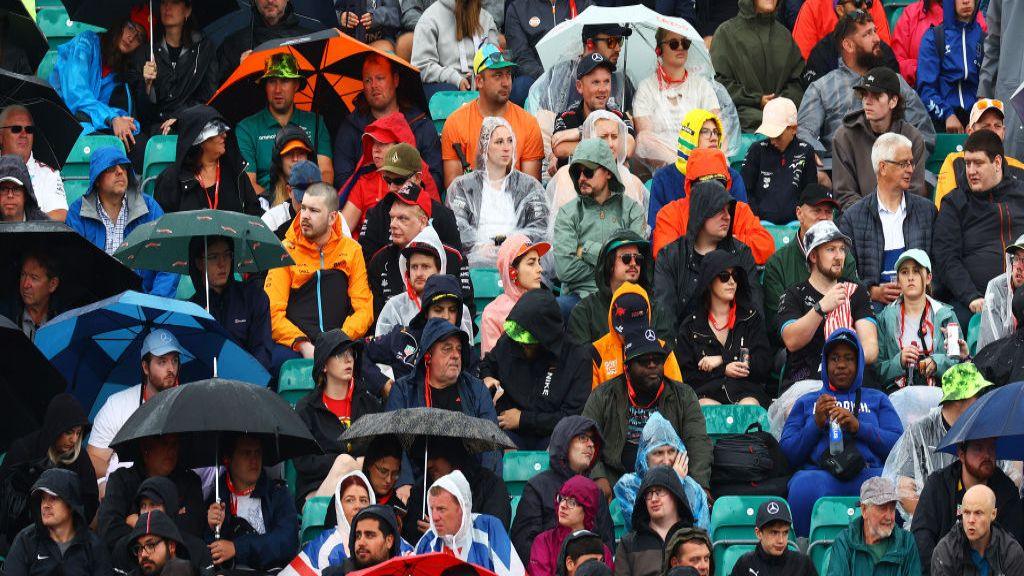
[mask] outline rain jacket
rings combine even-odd
[[[99,537],[89,530],[79,492],[79,482],[75,473],[61,469],[49,469],[33,484],[29,507],[35,511],[33,524],[21,530],[15,538],[4,565],[5,574],[9,576],[47,576],[55,574],[66,576],[109,576],[112,571],[109,555]],[[57,543],[52,540],[38,513],[41,500],[39,489],[44,489],[55,494],[70,507],[76,533],[63,553]]]
[[[481,354],[486,355],[495,345],[504,332],[504,323],[509,313],[521,297],[527,291],[511,277],[512,263],[512,258],[522,246],[534,243],[526,236],[519,233],[513,233],[501,245],[498,251],[496,263],[503,291],[485,307],[482,313],[480,332],[481,336]]]
[[[1012,96],[1024,80],[1024,67],[1021,60],[1018,56],[1024,52],[1024,37],[1018,33],[1024,28],[1024,6],[1018,3],[1001,0],[990,0],[986,16],[988,31],[984,45],[985,56],[983,60],[979,79],[978,94],[999,99],[1005,102],[1010,102]],[[1024,132],[1019,128],[1022,121],[1013,106],[1006,106],[1004,125],[1017,128],[1007,131],[1004,141],[1006,155],[1019,158],[1024,154]]]
[[[314,19],[295,12],[293,4],[289,1],[285,6],[284,16],[274,25],[269,25],[256,10],[252,10],[250,19],[246,20],[243,27],[227,36],[219,46],[217,57],[217,70],[216,74],[217,84],[221,84],[239,67],[241,56],[245,51],[252,50],[264,43],[272,40],[300,36],[325,27]]]
[[[959,108],[969,112],[977,99],[979,78],[983,54],[985,32],[982,25],[977,22],[980,2],[974,2],[974,12],[968,22],[961,22],[956,16],[956,0],[943,0],[943,47],[939,48],[938,28],[934,27],[925,32],[918,49],[917,89],[933,120],[941,125]]]
[[[959,520],[953,529],[940,540],[930,561],[932,576],[980,576],[981,572],[977,568],[972,559],[973,549],[964,531],[962,524]],[[990,528],[990,540],[984,555],[989,565],[989,573],[993,576],[1005,576],[1024,573],[1024,551],[1012,535],[997,524],[992,524]]]
[[[549,469],[541,472],[530,478],[524,487],[520,501],[513,520],[511,533],[515,548],[524,555],[528,554],[535,539],[542,531],[555,527],[557,523],[556,495],[563,485],[577,473],[589,474],[598,461],[603,441],[599,430],[593,420],[582,416],[572,415],[561,419],[552,433],[548,447]],[[590,466],[586,470],[576,471],[570,468],[568,458],[571,442],[577,436],[588,432],[593,436],[595,450]],[[595,532],[609,548],[614,545],[614,526],[606,504],[603,499],[597,508]]]
[[[19,156],[9,155],[0,157],[0,177],[13,177],[22,182],[25,189],[24,198],[24,211],[25,221],[49,221],[48,215],[41,210],[33,186],[30,173],[27,166]]]
[[[682,320],[676,342],[677,358],[683,358],[682,370],[685,382],[693,387],[699,398],[710,398],[724,404],[733,404],[750,395],[766,405],[769,401],[763,385],[769,380],[774,356],[769,346],[762,315],[750,303],[750,280],[734,255],[717,250],[706,255],[701,265],[695,294],[698,299],[693,311]],[[734,269],[737,287],[735,295],[735,324],[727,333],[725,344],[720,343],[709,323],[709,307],[711,286],[717,275],[730,268]],[[725,373],[725,365],[740,360],[740,348],[746,348],[749,354],[749,376],[742,379],[729,378]],[[722,356],[723,364],[712,371],[703,371],[698,368],[699,359],[710,356]]]
[[[762,112],[760,101],[762,95],[769,94],[789,98],[799,106],[803,91],[800,79],[803,72],[804,62],[799,49],[789,32],[776,18],[776,14],[755,14],[754,0],[738,0],[739,14],[721,25],[715,35],[717,42],[712,43],[710,52],[717,79],[728,89],[731,98],[738,110],[743,131],[754,131],[761,122]]]
[[[916,576],[922,573],[920,559],[916,553],[914,540],[909,532],[898,526],[893,528],[888,549],[879,561],[875,562],[871,550],[864,541],[863,530],[863,517],[856,517],[848,527],[837,535],[831,547],[831,558],[828,565],[828,571],[822,576]]]
[[[892,47],[899,64],[899,72],[911,86],[917,86],[918,53],[922,38],[926,31],[933,26],[941,25],[943,21],[943,0],[918,0],[905,8],[901,14],[892,33]]]
[[[117,117],[135,117],[132,93],[118,73],[103,74],[101,43],[100,35],[88,29],[60,46],[57,51],[57,58],[48,80],[83,128],[82,136],[111,129],[110,122]],[[111,106],[110,101],[116,91],[122,91],[129,106],[127,110]],[[139,123],[135,119],[133,133],[138,135],[140,128]],[[119,94],[115,100],[122,100]]]
[[[891,393],[906,385],[907,368],[900,360],[900,352],[899,337],[903,296],[901,295],[892,303],[886,306],[876,317],[878,325],[878,343],[879,351],[876,368],[887,392]],[[945,352],[945,335],[943,330],[949,322],[957,322],[953,308],[926,295],[929,305],[930,321],[935,326],[927,341],[932,353],[928,356],[936,362],[935,378],[940,381],[943,374],[951,367],[961,362],[961,359],[949,356]],[[921,346],[920,338],[914,337],[913,341]]]
[[[572,19],[591,5],[590,0],[565,0],[552,2],[548,0],[527,0],[507,3],[503,29],[506,37],[507,49],[516,56],[517,69],[515,74],[536,79],[545,71],[535,47],[540,39],[559,23]]]
[[[128,165],[128,190],[125,197],[123,209],[128,209],[128,221],[124,231],[125,238],[140,225],[157,220],[163,215],[163,211],[157,202],[151,197],[142,193],[128,159],[121,150],[114,147],[105,147],[94,151],[90,163],[89,185],[87,193],[69,206],[65,224],[101,249],[105,249],[106,239],[106,229],[97,211],[102,209],[99,200],[99,195],[95,188],[96,181],[104,171],[118,165]],[[175,298],[179,276],[171,273],[148,270],[135,270],[142,279],[142,287],[145,292],[152,295]]]
[[[782,556],[773,556],[767,553],[759,543],[754,550],[746,553],[738,559],[730,575],[743,576],[750,574],[770,574],[774,576],[818,576],[816,568],[808,555],[788,548],[784,549]]]
[[[725,135],[722,121],[710,111],[695,109],[687,113],[679,133],[677,159],[674,165],[667,165],[657,170],[653,175],[649,207],[647,213],[647,220],[651,230],[655,228],[657,216],[663,207],[674,200],[686,197],[685,179],[689,157],[699,141],[699,133],[706,120],[714,120],[720,132]],[[747,192],[740,173],[729,167],[729,179],[732,184],[729,190],[734,199],[747,202]],[[719,147],[724,150],[729,144],[720,140]]]
[[[430,530],[424,534],[416,546],[415,555],[448,550],[461,560],[494,572],[498,576],[524,576],[525,569],[504,528],[495,517],[484,514],[475,514],[470,511],[472,497],[468,483],[462,473],[456,470],[434,482],[431,488],[438,487],[450,493],[459,502],[462,512],[462,520],[458,531],[455,535],[439,536],[436,531],[432,517],[430,521]]]
[[[624,342],[623,337],[616,328],[613,315],[614,303],[622,296],[626,294],[638,294],[648,303],[648,319],[665,316],[660,313],[655,315],[647,292],[641,287],[630,282],[625,282],[610,296],[608,307],[601,311],[607,318],[607,331],[599,338],[592,343],[591,350],[593,368],[592,377],[592,387],[596,388],[600,385],[623,374],[625,367],[623,351]],[[675,354],[670,351],[665,363],[663,373],[666,378],[678,382],[682,382],[682,375]],[[664,346],[668,346],[664,340],[658,340]],[[651,324],[657,327],[657,321]]]
[[[987,380],[1000,385],[1024,379],[1024,355],[1021,351],[1024,345],[1024,290],[1019,289],[1014,292],[1012,303],[1012,313],[1017,329],[1009,335],[988,345],[984,350],[980,350],[975,358],[975,364]]]
[[[691,185],[704,179],[722,176],[731,184],[736,184],[731,177],[725,156],[720,151],[710,150],[694,150],[690,158],[684,184],[684,196],[665,205],[658,213],[652,237],[652,252],[656,258],[662,248],[686,234],[689,216]],[[751,209],[750,205],[742,201],[736,201],[734,213],[733,232],[736,238],[750,247],[756,263],[762,266],[775,250],[774,240]],[[725,187],[731,192],[731,185]]]
[[[135,51],[130,83],[139,97],[138,105],[144,124],[155,125],[175,117],[177,113],[188,107],[205,104],[213,95],[218,87],[216,83],[216,46],[199,31],[193,31],[188,40],[181,43],[179,54],[172,62],[166,40],[158,35],[153,51],[153,55],[157,66],[157,77],[148,90],[141,72],[149,57],[149,51],[144,47]]]
[[[879,135],[875,134],[862,109],[847,115],[833,137],[833,155],[832,174],[834,197],[843,210],[847,210],[859,200],[877,192],[877,180],[871,158],[871,150]],[[922,135],[914,126],[902,119],[891,122],[889,131],[903,135],[911,141],[914,166],[910,187],[907,191],[915,195],[927,198],[928,192],[925,181],[925,166],[928,154]]]
[[[415,26],[413,47],[410,63],[418,69],[423,83],[448,83],[457,87],[464,78],[472,75],[474,56],[478,46],[485,40],[498,37],[499,24],[495,21],[504,14],[492,15],[484,6],[480,11],[478,24],[480,32],[472,37],[460,40],[456,39],[455,0],[437,0],[423,11]]]
[[[1013,291],[1010,259],[1008,253],[1005,257],[1004,269],[1008,271],[1001,274],[990,280],[986,287],[982,312],[980,331],[977,342],[977,351],[981,350],[989,344],[1012,334],[1016,327],[1016,322],[1012,311]],[[1016,239],[1013,244],[1024,243],[1024,234]]]
[[[355,13],[360,16],[366,13],[371,14],[373,25],[368,29],[360,25],[353,28],[338,26],[342,32],[365,44],[382,39],[393,41],[398,34],[401,24],[401,9],[399,0],[333,0],[334,11],[338,13],[346,11]]]
[[[323,332],[339,327],[351,338],[363,337],[373,323],[373,298],[368,285],[366,269],[359,246],[354,240],[342,236],[340,216],[336,216],[330,230],[330,238],[322,250],[302,235],[299,218],[294,219],[283,243],[286,249],[295,262],[293,266],[275,268],[269,271],[265,283],[265,289],[269,298],[272,334],[278,344],[290,347],[298,340],[305,339],[312,342]]]
[[[142,536],[153,535],[178,543],[174,555],[167,558],[164,566],[159,573],[160,576],[182,576],[190,574],[200,573],[201,569],[211,565],[212,561],[209,557],[201,567],[198,563],[191,563],[185,558],[189,556],[189,552],[185,549],[187,545],[182,542],[182,538],[168,515],[160,510],[155,510],[140,515],[125,548],[133,547]],[[135,559],[132,568],[126,573],[130,576],[148,576]],[[130,549],[124,552],[130,555]],[[121,570],[115,569],[116,574]]]
[[[655,486],[666,488],[675,500],[679,521],[669,529],[665,541],[650,526],[650,515],[645,504],[635,507],[630,517],[631,530],[623,536],[617,547],[615,557],[618,575],[639,576],[657,576],[661,572],[666,541],[680,528],[695,526],[695,522],[693,514],[689,507],[685,492],[675,471],[665,466],[658,466],[647,472],[638,494],[643,494]]]
[[[388,195],[367,211],[364,217],[362,228],[358,231],[358,240],[363,252],[364,260],[368,263],[376,253],[391,243],[390,236],[390,209],[394,201],[394,195]],[[444,244],[462,252],[462,245],[454,215],[452,211],[440,201],[432,200],[430,224],[436,231]]]
[[[653,413],[650,417],[642,432],[635,465],[635,472],[624,474],[613,487],[613,494],[620,507],[623,517],[632,518],[638,494],[649,468],[647,460],[649,453],[664,446],[671,446],[681,453],[686,453],[686,449],[672,425],[659,413]],[[710,531],[710,506],[703,488],[690,476],[679,478],[683,487],[688,506],[694,517],[694,526]]]
[[[618,230],[626,228],[642,235],[644,222],[641,206],[623,195],[623,188],[616,163],[607,144],[594,139],[582,140],[574,152],[570,166],[579,160],[597,164],[613,174],[608,183],[611,194],[603,204],[599,204],[589,196],[580,196],[560,208],[555,219],[553,238],[553,250],[557,274],[562,283],[562,294],[579,294],[582,298],[597,291],[594,275],[601,249],[609,237]],[[583,253],[577,257],[577,251],[581,246]]]
[[[227,123],[216,109],[203,105],[198,105],[179,111],[176,115],[178,136],[174,163],[166,168],[157,178],[153,196],[166,213],[211,208],[260,216],[263,211],[251,182],[242,169],[243,164],[234,134],[230,131],[225,139],[226,154],[218,161],[220,180],[217,186],[216,205],[210,205],[209,198],[214,196],[203,188],[196,174],[184,168],[183,163],[187,155],[194,150],[196,164],[199,160],[201,143],[192,145],[209,122],[216,121]]]
[[[835,331],[827,340],[822,352],[822,364],[825,365],[827,356],[838,336],[843,335],[857,343],[858,369],[851,387],[844,391],[838,391],[829,384],[827,369],[821,369],[822,385],[820,391],[803,395],[796,401],[785,423],[779,442],[782,451],[794,469],[818,469],[818,463],[823,453],[829,449],[829,431],[827,426],[823,429],[818,427],[814,418],[815,401],[824,393],[834,397],[839,404],[852,412],[855,399],[859,389],[861,405],[857,417],[860,424],[859,430],[855,435],[844,431],[844,442],[854,441],[868,468],[881,468],[892,447],[903,432],[903,427],[897,413],[885,393],[875,389],[862,387],[865,366],[862,351],[854,331],[842,328]]]
[[[696,290],[700,271],[699,258],[694,248],[698,235],[706,221],[726,207],[734,215],[736,202],[717,181],[701,182],[693,187],[693,196],[690,201],[689,221],[686,234],[663,248],[656,263],[654,281],[654,300],[660,313],[668,318],[659,337],[672,342],[678,333],[679,324],[693,306],[692,299],[698,294]],[[737,265],[745,270],[748,278],[756,278],[756,264],[749,247],[732,236],[736,220],[734,216],[727,237],[718,243],[717,249],[726,251],[738,258]],[[751,286],[751,305],[756,309],[762,308],[762,297],[760,287],[756,283]]]
[[[942,538],[956,527],[957,518],[966,488],[962,484],[962,461],[956,460],[945,467],[932,473],[925,482],[910,529],[916,542],[922,564],[929,567],[923,569],[923,574],[928,574],[937,545]],[[996,522],[1019,542],[1024,528],[1024,511],[1021,507],[1019,492],[1015,483],[997,466],[988,480],[983,483],[995,493],[997,511]]]
[[[807,58],[816,44],[827,35],[833,32],[838,20],[832,0],[806,0],[800,10],[793,28],[792,36],[798,46],[803,57]],[[883,42],[891,44],[890,30],[886,13],[881,2],[875,2],[868,10],[872,20],[876,25],[878,35]]]
[[[787,224],[795,219],[795,210],[799,203],[799,195],[808,184],[817,183],[817,167],[812,147],[798,138],[794,138],[784,151],[780,151],[767,139],[756,142],[749,148],[741,170],[741,174],[748,192],[748,200],[751,211],[759,218],[777,224]]]
[[[573,533],[573,529],[559,524],[539,534],[532,544],[529,559],[528,569],[531,576],[554,576],[562,571],[558,562],[564,541]],[[580,474],[569,479],[558,492],[559,496],[573,498],[584,512],[583,529],[593,531],[595,527],[597,510],[604,505],[603,494],[593,481]],[[611,550],[605,544],[603,561],[609,568],[613,567]]]
[[[586,362],[587,350],[565,339],[561,312],[553,295],[544,288],[526,292],[509,313],[508,318],[540,341],[533,360],[526,358],[522,345],[515,342],[506,334],[502,335],[495,346],[481,361],[480,370],[481,379],[489,376],[498,379],[505,392],[497,402],[496,413],[515,408],[521,411],[518,434],[528,437],[547,438],[561,419],[581,412],[591,390],[591,375]]]
[[[262,534],[256,533],[245,519],[237,518],[231,511],[231,506],[225,506],[225,519],[221,527],[221,539],[229,540],[233,543],[236,553],[234,560],[236,567],[249,567],[259,571],[287,566],[298,547],[299,517],[295,508],[292,495],[283,481],[269,479],[265,470],[260,476],[251,496],[259,499],[266,532]],[[226,474],[221,474],[217,481],[221,483],[219,491],[223,498],[230,499],[231,494],[226,484]],[[213,531],[207,525],[206,541],[213,542]],[[206,506],[213,503],[212,494]]]

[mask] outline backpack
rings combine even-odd
[[[781,450],[777,440],[769,433],[764,431],[759,423],[754,422],[748,427],[745,433],[724,436],[715,443],[713,450],[713,462],[711,478],[711,486],[712,496],[716,498],[725,495],[771,495],[785,497],[788,493],[788,482],[791,475],[788,462]]]

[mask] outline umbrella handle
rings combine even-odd
[[[421,518],[425,518],[427,516],[426,512],[427,506],[427,473],[429,436],[425,440],[424,458],[423,469],[423,494],[422,503]]]
[[[152,0],[151,0],[149,4],[149,39],[150,61],[155,61],[154,47],[153,4]]]

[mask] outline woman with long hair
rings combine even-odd
[[[474,56],[485,40],[497,43],[498,32],[494,17],[481,7],[481,0],[438,0],[424,11],[417,24],[414,36],[411,63],[419,69],[425,93],[428,99],[438,91],[472,90],[475,86]]]

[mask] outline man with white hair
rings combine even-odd
[[[895,262],[904,251],[917,248],[930,254],[932,241],[932,230],[937,211],[932,203],[924,197],[907,193],[911,187],[915,163],[912,141],[902,134],[886,133],[877,138],[871,148],[871,166],[877,179],[877,189],[846,209],[838,224],[841,231],[852,239],[852,252],[858,268],[858,275],[876,307],[892,303],[900,293],[895,280]]]
[[[31,188],[34,192],[40,209],[55,220],[61,221],[65,219],[68,207],[64,185],[59,172],[35,158],[33,154],[34,138],[36,127],[30,111],[22,105],[13,104],[3,108],[0,112],[0,155],[13,155],[19,157],[27,166],[31,181]]]
[[[833,542],[831,559],[828,566],[827,576],[869,576],[887,574],[916,575],[921,574],[920,559],[916,552],[914,539],[911,533],[895,525],[896,503],[898,499],[896,488],[891,480],[881,477],[873,477],[863,482],[860,492],[861,517],[852,521],[849,527],[838,534]]]
[[[415,550],[416,555],[434,552],[442,552],[451,554],[466,562],[489,570],[500,576],[525,576],[525,569],[504,527],[498,519],[486,514],[475,514],[471,512],[472,496],[468,482],[462,472],[456,470],[434,482],[428,492],[429,522],[430,528],[420,539]]]
[[[965,492],[960,511],[960,520],[953,529],[940,540],[931,559],[931,576],[963,576],[1011,574],[1024,574],[1024,550],[1011,534],[994,522],[997,514],[995,493],[985,485],[975,485]]]

